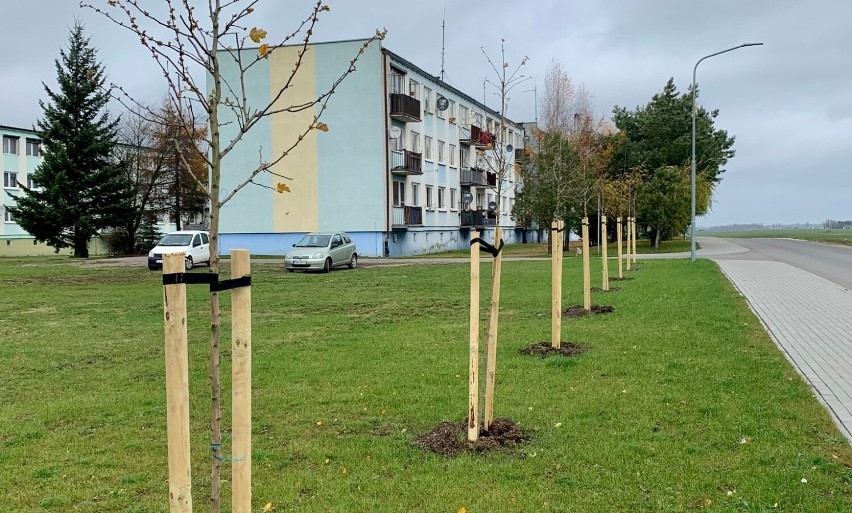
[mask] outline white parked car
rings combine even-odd
[[[183,253],[185,257],[185,266],[188,271],[195,266],[203,263],[210,264],[209,232],[203,231],[194,231],[186,230],[166,234],[148,254],[148,269],[153,270],[162,269],[162,259],[164,254]]]
[[[308,233],[285,255],[285,267],[289,273],[298,269],[305,270],[320,270],[328,273],[333,267],[346,265],[353,270],[357,265],[357,252],[355,244],[346,232],[321,232],[319,233]]]

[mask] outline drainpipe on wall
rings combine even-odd
[[[386,215],[386,221],[385,234],[383,244],[383,256],[389,257],[389,244],[391,233],[390,181],[389,142],[389,133],[388,92],[388,69],[387,54],[383,53],[383,64],[382,68],[383,78],[383,94],[384,132],[385,164],[384,173],[386,185],[385,211]]]

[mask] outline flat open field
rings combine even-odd
[[[653,251],[649,239],[638,239],[636,245],[637,254],[660,253],[669,253],[688,252],[690,248],[690,240],[677,238],[672,240],[662,241],[659,251]],[[547,243],[529,243],[525,244],[510,244],[503,247],[504,256],[513,257],[536,257],[549,258],[548,247]],[[411,258],[439,258],[464,257],[469,255],[469,251],[462,250],[420,255]],[[565,257],[576,256],[576,248],[581,246],[581,242],[572,241],[569,245],[571,249],[564,252]],[[617,243],[609,243],[608,248],[608,255],[612,257],[617,256]],[[598,255],[598,248],[593,246],[590,250],[593,257]],[[627,251],[626,240],[623,244],[623,251]]]
[[[512,419],[530,432],[531,441],[513,453],[466,454],[450,459],[412,446],[412,439],[443,420],[463,421],[467,404],[469,267],[459,264],[407,266],[336,271],[326,275],[288,274],[277,264],[256,264],[253,274],[254,426],[254,511],[271,501],[276,511],[333,512],[491,512],[738,511],[852,512],[852,451],[804,383],[780,355],[742,299],[711,262],[663,261],[643,261],[620,292],[594,293],[593,302],[615,307],[612,314],[564,320],[563,340],[585,344],[589,351],[572,358],[540,358],[518,354],[521,348],[550,338],[550,262],[505,262],[495,413]],[[167,512],[167,466],[161,284],[159,274],[136,268],[80,268],[64,258],[0,259],[0,512]],[[201,285],[188,287],[194,504],[197,511],[209,510],[208,296]],[[566,259],[565,306],[580,302],[579,259]],[[230,369],[226,350],[223,363],[227,399]],[[224,294],[224,320],[229,318],[228,294]],[[231,491],[226,481],[222,495],[228,503]],[[488,296],[483,286],[483,318]]]
[[[728,238],[790,238],[844,245],[852,245],[852,230],[844,229],[836,229],[832,230],[820,229],[780,229],[778,230],[760,230],[740,231],[722,232],[700,231],[695,234],[698,236],[708,236]]]

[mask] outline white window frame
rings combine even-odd
[[[424,110],[426,114],[432,114],[432,90],[429,88],[424,86],[423,91],[424,89],[423,100],[424,106]]]
[[[453,167],[457,166],[456,165],[456,157],[455,157],[457,150],[458,152],[457,146],[453,144],[449,144],[449,165]]]
[[[420,134],[412,130],[410,136],[411,143],[411,147],[410,151],[414,153],[420,153]]]
[[[412,182],[411,185],[411,202],[410,206],[414,206],[415,207],[419,206],[419,193],[420,183]]]
[[[38,186],[36,182],[32,180],[32,173],[27,173],[26,180],[26,187],[29,189],[36,189]]]
[[[438,191],[437,200],[438,200],[437,207],[440,210],[447,210],[446,201],[446,187],[438,187]]]
[[[460,149],[460,153],[459,166],[462,168],[470,167],[470,153],[468,149],[463,147]]]
[[[5,135],[2,137],[3,151],[4,154],[19,155],[20,153],[20,137],[16,136]]]
[[[469,116],[468,112],[469,112],[468,108],[462,105],[459,105],[459,115],[458,124],[466,126],[470,124]]]
[[[403,181],[393,180],[393,206],[397,207],[401,207],[405,206],[405,182]]]
[[[432,161],[432,146],[433,138],[429,136],[425,136],[424,153],[424,159]]]
[[[420,99],[419,93],[419,89],[420,83],[413,79],[409,79],[409,84],[408,93],[411,97],[416,99]]]
[[[445,163],[446,155],[445,146],[446,148],[445,142],[440,140],[438,140],[438,162],[441,163]]]
[[[454,211],[458,210],[457,195],[457,189],[455,188],[450,188],[450,203],[449,203],[451,212],[452,211]]]
[[[404,85],[405,83],[405,73],[399,71],[395,69],[392,69],[390,75],[390,94],[403,94],[405,89]]]
[[[33,157],[41,157],[41,143],[38,139],[27,138],[25,141],[26,151],[26,155]],[[31,153],[31,147],[35,147],[35,154]]]
[[[425,205],[427,210],[434,210],[434,187],[431,185],[426,185],[426,195],[425,199],[426,203]]]
[[[455,124],[457,122],[456,115],[456,102],[452,100],[449,100],[449,106],[448,111],[449,109],[450,122]]]
[[[4,171],[3,176],[3,185],[4,189],[19,189],[17,184],[17,180],[18,172],[10,171]]]
[[[10,224],[16,223],[12,214],[8,209],[6,209],[4,215],[4,222]]]

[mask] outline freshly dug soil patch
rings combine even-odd
[[[490,430],[481,430],[478,440],[474,442],[467,442],[467,421],[459,423],[447,422],[441,422],[431,430],[417,438],[411,443],[415,446],[448,457],[453,457],[463,452],[471,452],[500,451],[510,453],[516,452],[517,446],[530,440],[530,436],[513,421],[507,418],[495,418]]]
[[[585,310],[582,305],[573,305],[568,307],[563,310],[563,317],[574,318],[582,317],[589,314],[602,314],[614,312],[613,306],[593,304],[590,310]]]
[[[618,292],[624,290],[620,287],[610,287],[609,290],[603,290],[602,288],[598,287],[593,287],[589,290],[591,290],[591,292]]]
[[[608,279],[611,281],[630,281],[636,279],[633,277],[629,276],[625,276],[620,278],[618,277],[612,277]]]
[[[561,342],[560,348],[556,349],[552,347],[550,342],[541,342],[529,346],[521,350],[520,353],[524,355],[536,355],[545,358],[549,356],[556,355],[571,357],[582,353],[586,351],[588,347],[581,345],[568,342]]]

